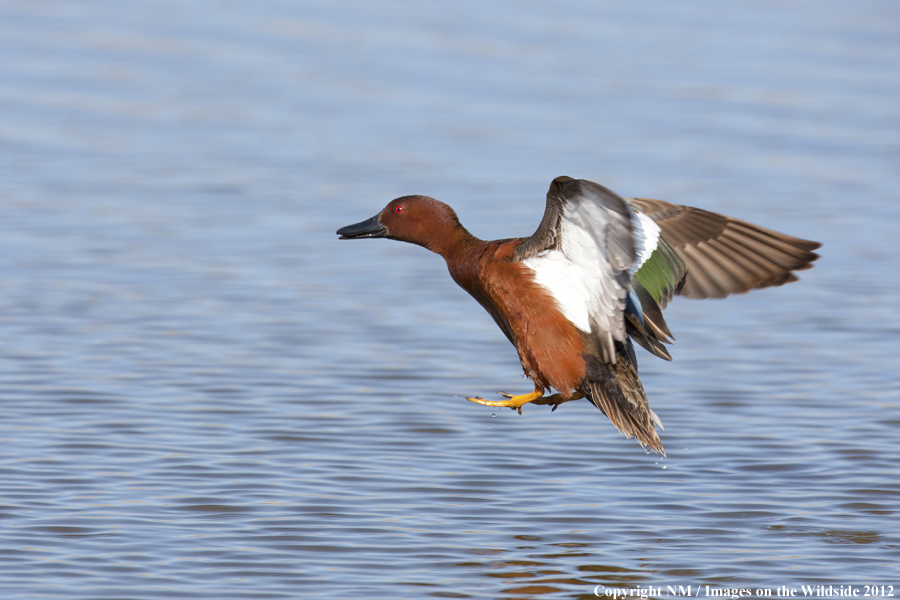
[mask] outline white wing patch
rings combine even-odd
[[[635,262],[629,271],[629,275],[633,276],[636,272],[650,257],[653,251],[657,248],[660,232],[660,228],[651,218],[644,214],[631,210],[632,220],[634,245],[637,256]]]
[[[560,232],[557,249],[548,250],[524,260],[523,264],[533,271],[535,281],[549,292],[557,302],[562,313],[576,328],[596,338],[605,362],[614,364],[616,360],[614,341],[624,341],[626,337],[623,314],[628,290],[617,281],[622,272],[611,265],[607,252],[605,231],[610,222],[605,209],[592,202],[569,202],[560,218]]]

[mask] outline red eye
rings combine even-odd
[[[402,206],[396,206],[394,210],[396,214],[401,214],[403,211],[404,210]]]

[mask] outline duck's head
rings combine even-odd
[[[342,239],[385,238],[398,240],[420,245],[440,254],[449,242],[454,241],[465,231],[460,224],[456,214],[448,205],[427,196],[412,195],[398,198],[390,202],[381,212],[369,219],[340,229],[336,232]]]

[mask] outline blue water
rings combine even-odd
[[[900,595],[900,473],[896,440],[900,416],[900,241],[900,5],[888,2],[680,3],[492,3],[144,1],[0,1],[0,438],[0,588],[3,598],[588,598],[607,589],[679,585],[761,589],[807,585],[892,585]],[[486,239],[528,235],[538,226],[549,180],[562,174],[595,180],[627,196],[648,196],[710,209],[823,243],[822,258],[800,283],[719,301],[675,300],[666,313],[676,339],[671,364],[639,351],[642,378],[652,406],[665,423],[665,460],[624,439],[588,402],[510,411],[477,406],[463,396],[530,391],[512,348],[486,313],[451,281],[440,258],[414,246],[383,240],[337,242],[335,229],[371,216],[393,197],[420,192],[452,204],[472,233]]]

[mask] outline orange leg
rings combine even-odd
[[[541,405],[553,405],[551,412],[555,411],[561,404],[570,401],[582,399],[584,398],[583,392],[577,391],[571,398],[566,399],[559,393],[544,397],[534,401],[534,404]]]

